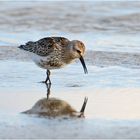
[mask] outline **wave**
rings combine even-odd
[[[96,31],[100,32],[109,31],[128,33],[128,32],[132,33],[140,31],[140,9],[139,11],[140,2],[136,1],[132,2],[124,1],[116,1],[102,2],[92,1],[70,2],[62,1],[56,2],[42,1],[33,3],[25,1],[21,3],[16,1],[11,3],[1,3],[2,7],[0,11],[0,29],[5,31],[9,30],[13,31],[20,32],[30,29],[45,30],[58,30],[64,32],[73,32],[71,33],[80,32],[89,32]]]
[[[117,52],[99,51],[94,51],[90,50],[92,51],[87,51],[85,56],[85,60],[88,64],[97,66],[101,67],[116,66],[121,66],[131,68],[140,68],[140,55],[139,53],[121,52]],[[0,60],[10,60],[8,59],[24,61],[29,61],[31,60],[24,52],[20,50],[16,47],[4,46],[0,46]]]

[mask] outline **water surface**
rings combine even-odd
[[[139,46],[140,42],[139,38],[140,24],[140,1],[82,1],[78,2],[54,1],[39,1],[34,2],[28,1],[1,1],[0,16],[0,89],[0,138],[140,138],[140,117],[139,106],[140,90],[139,86],[140,80],[140,56],[139,58],[140,48]],[[75,39],[82,40],[86,46],[86,54],[85,58],[89,73],[86,76],[79,61],[76,62],[62,69],[52,71],[52,82],[51,97],[56,97],[67,101],[78,111],[80,109],[85,96],[89,98],[85,114],[86,118],[77,120],[64,120],[60,118],[54,119],[40,118],[36,116],[29,116],[19,113],[32,107],[36,101],[46,96],[46,88],[44,84],[38,83],[46,78],[45,71],[37,67],[26,55],[19,51],[16,47],[30,40],[34,41],[47,36],[63,36],[68,38],[71,40]]]

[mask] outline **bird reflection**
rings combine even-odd
[[[84,113],[85,109],[88,99],[85,97],[83,104],[80,111],[76,111],[70,104],[63,100],[56,98],[48,98],[50,99],[45,98],[41,99],[36,102],[32,108],[24,112],[21,112],[27,114],[36,115],[40,117],[45,117],[54,118],[58,117],[67,118],[82,118],[84,117]]]
[[[46,96],[47,94],[47,98],[48,100],[51,93],[51,83],[45,83],[47,89],[47,93]]]
[[[50,99],[51,89],[51,84],[49,83],[47,84],[45,84],[47,89],[47,97],[46,97],[42,99],[40,99],[34,104],[32,108],[26,111],[22,112],[23,113],[28,114],[32,114],[40,116],[52,118],[57,117],[69,118],[68,117],[82,118],[84,117],[84,113],[88,99],[89,98],[85,97],[83,104],[80,111],[76,111],[70,104],[63,100],[57,98],[53,98],[51,97]]]

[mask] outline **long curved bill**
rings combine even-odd
[[[82,113],[84,113],[85,109],[88,99],[89,98],[85,97],[84,102],[80,111]]]
[[[82,107],[80,111],[80,113],[79,117],[84,117],[84,113],[85,109],[88,99],[89,98],[85,97]]]
[[[89,73],[88,72],[85,62],[82,56],[79,58],[83,67],[85,74]]]

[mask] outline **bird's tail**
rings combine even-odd
[[[17,46],[19,47],[17,48],[24,50],[29,51],[31,48],[32,50],[33,42],[30,41],[28,42],[24,45]]]
[[[25,46],[26,45],[22,45],[18,46],[19,49],[23,49]]]

